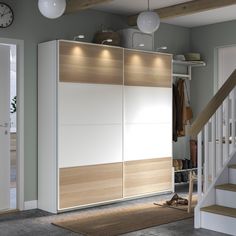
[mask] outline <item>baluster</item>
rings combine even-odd
[[[219,154],[218,165],[218,169],[221,169],[223,165],[223,142],[222,141],[223,132],[222,134],[223,129],[222,131],[223,123],[223,108],[222,104],[219,108],[217,113],[218,115],[217,129],[218,133],[218,141],[219,139],[218,144]]]
[[[198,163],[198,202],[200,202],[202,197],[202,130],[198,135],[197,140],[198,140],[197,142],[198,146],[197,150],[198,158],[197,157]]]
[[[228,161],[227,160],[229,157],[229,95],[225,100],[225,148],[224,161]]]
[[[232,98],[231,103],[232,105],[231,114],[232,112],[231,117],[231,129],[232,145],[232,149],[236,148],[235,147],[235,104],[236,106],[235,101],[236,96],[235,95],[236,89],[233,89],[232,94]]]
[[[212,135],[212,154],[211,158],[212,164],[212,181],[213,181],[216,175],[216,116],[215,113],[212,117],[211,122],[212,126],[211,124],[212,129],[211,132],[212,132],[211,137]]]
[[[206,192],[208,188],[209,182],[209,123],[207,123],[204,127],[204,192]]]

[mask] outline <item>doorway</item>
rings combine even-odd
[[[236,45],[230,45],[232,46],[227,46],[218,48],[218,52],[217,57],[218,57],[217,64],[218,73],[215,89],[216,87],[216,92],[218,91],[227,80],[232,73],[236,68]],[[224,101],[223,106],[222,117],[223,115],[223,138],[227,136],[227,133],[229,133],[229,139],[233,139],[232,138],[233,127],[235,127],[235,121],[233,121],[232,116],[233,118],[232,111],[233,113],[232,104],[236,104],[233,100],[236,96],[235,97],[235,93],[234,89],[229,95],[229,99]],[[234,147],[234,143],[229,143],[229,151],[232,152]],[[227,115],[229,118],[229,129],[228,131],[227,126],[225,120],[227,120]],[[224,144],[223,147],[223,151],[226,152],[226,148]],[[226,153],[225,156],[227,155]]]
[[[24,209],[24,158],[24,88],[24,45],[22,40],[8,39],[0,38],[0,68],[1,72],[0,77],[0,142],[1,149],[0,156],[0,189],[1,193],[0,200],[0,212],[19,209],[20,210]]]
[[[0,78],[0,139],[1,155],[0,160],[1,170],[0,189],[1,193],[0,202],[0,211],[6,211],[16,209],[16,185],[17,177],[16,179],[17,171],[17,127],[16,123],[17,117],[17,89],[16,85],[17,81],[16,72],[16,45],[4,44],[0,44],[0,69],[1,71]]]
[[[234,46],[227,46],[218,48],[218,64],[217,69],[218,67],[218,73],[216,87],[216,93],[226,81],[234,70],[236,69],[236,45],[232,45]]]

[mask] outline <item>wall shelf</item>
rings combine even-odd
[[[176,173],[181,172],[194,171],[198,169],[199,168],[193,168],[189,169],[185,169],[173,171]]]
[[[203,61],[183,61],[173,60],[173,65],[180,65],[187,66],[187,74],[181,74],[173,73],[172,76],[175,77],[187,78],[187,79],[191,80],[192,76],[192,68],[197,67],[202,67],[206,66],[206,63]]]
[[[193,67],[197,67],[206,66],[206,63],[203,61],[185,61],[173,60],[173,64],[180,65],[184,65]]]

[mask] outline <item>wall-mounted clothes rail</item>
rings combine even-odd
[[[173,78],[174,77],[186,78],[191,79],[191,76],[187,74],[172,74]]]
[[[199,67],[206,66],[206,63],[203,61],[183,61],[173,60],[173,65],[182,65],[187,66],[187,74],[173,73],[172,76],[174,77],[178,77],[185,78],[191,80],[192,76],[192,67]]]

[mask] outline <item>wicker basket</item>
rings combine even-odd
[[[201,56],[200,53],[188,53],[184,54],[186,60],[189,61],[200,61],[201,60]]]

